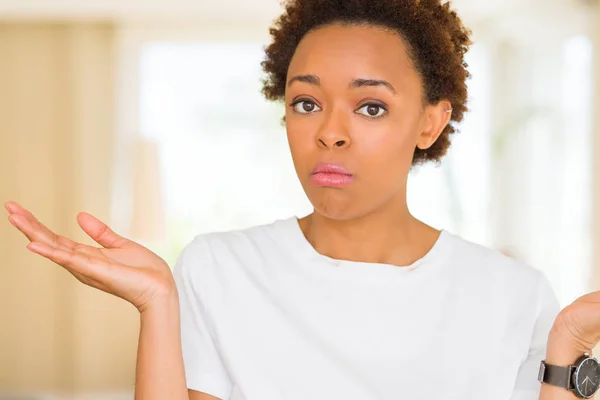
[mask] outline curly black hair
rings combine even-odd
[[[284,100],[287,71],[293,55],[300,41],[308,32],[327,25],[335,24],[376,26],[389,29],[399,34],[408,45],[409,55],[422,79],[424,97],[423,104],[436,104],[441,100],[449,101],[453,108],[451,122],[460,122],[467,110],[467,80],[470,76],[464,56],[471,44],[471,31],[465,27],[455,11],[450,8],[450,3],[436,0],[284,0],[282,4],[285,10],[270,29],[272,43],[265,48],[265,58],[261,64],[266,75],[263,81],[262,93],[269,100],[280,101]],[[429,161],[439,163],[450,147],[450,135],[456,132],[453,123],[449,123],[435,143],[426,150],[415,148],[413,165],[425,163]]]

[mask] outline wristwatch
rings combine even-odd
[[[538,382],[545,383],[572,391],[578,398],[588,399],[594,397],[600,386],[600,363],[595,357],[587,353],[585,353],[577,359],[574,364],[566,367],[548,364],[543,360],[541,361],[538,378]]]

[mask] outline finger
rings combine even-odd
[[[13,225],[23,232],[30,241],[40,241],[58,247],[63,246],[70,249],[74,248],[77,243],[65,237],[56,234],[40,222],[32,213],[15,202],[10,202],[4,204],[10,214],[9,219]]]
[[[13,213],[9,218],[13,224],[27,236],[30,241],[37,241],[42,242],[54,247],[60,247],[72,250],[76,249],[80,250],[84,245],[73,241],[65,237],[56,234],[40,222],[32,213],[15,202],[10,201],[6,205],[8,210]],[[77,218],[79,224],[86,233],[98,243],[107,248],[112,248],[123,247],[133,242],[116,234],[105,224],[93,216],[87,213],[80,213]],[[96,250],[94,247],[88,246],[92,252]]]
[[[15,213],[20,214],[24,214],[22,215],[28,214],[32,215],[31,213],[19,204],[18,203],[13,201],[8,201],[10,202],[5,203],[5,207],[11,214]]]
[[[134,243],[129,240],[117,234],[113,231],[104,223],[90,214],[84,212],[80,212],[77,217],[78,222],[82,229],[95,241],[106,248],[121,248]]]
[[[79,244],[65,237],[56,234],[40,223],[36,219],[32,220],[31,217],[21,214],[11,214],[8,218],[12,225],[18,229],[31,241],[41,242],[53,247],[61,248],[72,249],[79,245]]]
[[[114,275],[113,270],[115,266],[110,263],[83,253],[52,247],[40,242],[31,242],[26,247],[30,250],[45,257],[54,262],[62,266],[74,275],[79,274],[88,279],[96,281],[102,284],[110,278],[108,277]]]

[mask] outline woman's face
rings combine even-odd
[[[404,41],[398,35],[380,28],[367,26],[343,26],[338,24],[320,28],[307,34],[299,44],[289,66],[285,94],[287,135],[295,167],[303,188],[316,211],[330,218],[341,220],[357,218],[383,207],[405,204],[407,179],[416,145],[424,149],[433,144],[449,120],[450,103],[444,101],[436,106],[423,107],[421,79],[407,53]]]

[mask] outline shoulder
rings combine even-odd
[[[294,217],[279,219],[272,222],[253,226],[245,228],[226,231],[217,231],[198,234],[182,249],[174,269],[189,269],[196,270],[213,268],[216,264],[231,264],[237,260],[251,259],[264,252],[278,247],[283,239],[289,232]]]
[[[501,319],[503,314],[513,327],[528,326],[527,333],[535,326],[539,333],[543,337],[560,311],[560,305],[558,299],[549,279],[544,271],[507,255],[496,249],[492,248],[466,240],[457,235],[451,234],[454,251],[451,257],[453,261],[450,269],[456,278],[453,282],[462,287],[469,287],[466,291],[477,295],[478,302],[494,309],[497,318]]]
[[[245,228],[226,231],[221,231],[199,234],[195,236],[190,246],[200,247],[213,253],[236,251],[249,251],[267,246],[274,245],[281,239],[287,235],[292,223],[292,218],[280,219],[267,223],[253,226]]]
[[[549,284],[546,274],[541,270],[523,261],[514,258],[496,249],[465,239],[459,235],[447,232],[453,248],[452,256],[453,266],[469,276],[477,278],[491,288],[500,288],[510,293],[522,292],[531,293]]]

